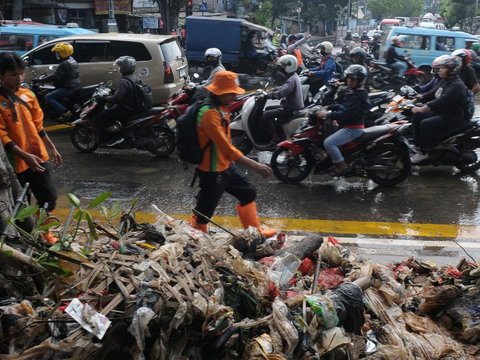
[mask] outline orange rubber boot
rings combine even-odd
[[[52,245],[60,241],[58,237],[54,235],[53,231],[49,227],[48,232],[42,234],[42,236],[46,242]],[[52,212],[48,213],[47,212],[47,216],[41,225],[46,225],[56,220],[51,216]],[[39,213],[38,212],[36,215],[37,219],[39,215]]]
[[[197,222],[197,216],[193,214],[190,220],[190,225],[194,228],[200,230],[205,233],[208,234],[208,224],[202,224]]]
[[[259,219],[257,213],[256,202],[254,201],[246,205],[242,206],[239,203],[237,206],[237,211],[242,225],[245,229],[251,226],[257,228],[262,235],[266,238],[272,237],[277,233],[276,229],[265,228],[261,228]]]

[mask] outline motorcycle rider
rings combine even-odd
[[[220,49],[216,48],[208,48],[204,54],[205,61],[207,65],[207,68],[211,68],[210,69],[209,77],[205,81],[200,84],[195,86],[195,90],[200,97],[207,95],[205,88],[207,86],[212,82],[215,74],[220,71],[225,70],[225,68],[222,63],[222,53]],[[194,87],[187,85],[183,87],[183,91],[191,91]]]
[[[329,111],[323,109],[317,112],[318,117],[322,119],[331,119],[337,122],[339,126],[338,130],[324,140],[324,145],[325,149],[330,156],[333,164],[329,170],[330,176],[339,176],[345,173],[348,169],[348,165],[338,147],[357,138],[362,135],[364,126],[364,118],[370,107],[370,103],[367,92],[364,87],[368,75],[367,70],[364,66],[355,64],[348,67],[345,71],[346,80],[349,90],[347,94],[343,97],[341,101],[330,106]]]
[[[397,72],[397,77],[401,79],[403,78],[408,68],[408,64],[403,56],[399,54],[399,50],[403,45],[404,41],[403,37],[399,36],[392,36],[391,41],[391,45],[387,50],[385,55],[385,59],[388,66],[393,69]]]
[[[259,163],[249,158],[231,144],[230,131],[229,132],[230,115],[226,107],[234,100],[237,94],[241,94],[245,92],[238,84],[238,75],[229,71],[220,71],[215,74],[213,81],[205,88],[210,92],[209,103],[202,106],[199,111],[197,119],[197,134],[200,147],[205,150],[203,160],[197,168],[200,190],[198,194],[195,210],[201,214],[195,213],[191,219],[191,225],[207,234],[208,230],[207,224],[209,220],[202,215],[211,218],[224,192],[228,193],[238,199],[237,212],[244,228],[251,226],[258,228],[265,237],[271,237],[277,232],[273,229],[261,229],[257,213],[255,198],[257,194],[255,186],[237,169],[236,164],[242,165],[256,172],[266,178],[272,175],[272,169],[267,165]]]
[[[349,55],[350,51],[354,48],[361,45],[360,41],[360,37],[358,33],[353,33],[352,35],[352,39],[348,45],[346,54]]]
[[[474,69],[476,73],[477,79],[480,79],[480,43],[473,43],[470,48],[472,55],[472,61],[471,65]]]
[[[55,112],[59,119],[64,119],[70,117],[72,113],[66,110],[65,106],[58,99],[72,95],[75,90],[81,87],[79,76],[79,65],[72,56],[74,49],[72,45],[63,41],[53,46],[51,50],[56,56],[60,63],[53,74],[47,76],[42,78],[31,80],[34,82],[53,82],[56,89],[45,96],[45,101],[51,108]]]
[[[310,34],[307,33],[303,38],[299,39],[298,38],[295,34],[290,34],[287,38],[287,42],[288,46],[287,49],[287,53],[296,57],[298,65],[298,69],[299,68],[303,69],[304,67],[302,55],[300,50],[299,47],[303,44],[310,38]]]
[[[369,43],[370,39],[368,35],[367,32],[368,31],[363,31],[362,35],[360,39],[360,41],[368,41]]]
[[[452,55],[437,62],[439,67],[438,74],[441,80],[437,87],[429,92],[423,95],[423,99],[427,102],[421,106],[415,106],[412,110],[413,115],[411,121],[413,126],[414,140],[415,145],[412,149],[415,153],[411,158],[412,163],[418,163],[428,158],[428,151],[432,149],[434,143],[465,127],[468,122],[466,114],[466,105],[467,101],[466,86],[458,75],[462,65],[460,58]]]
[[[474,68],[469,66],[472,58],[470,50],[464,49],[459,49],[454,51],[451,55],[459,57],[462,61],[462,65],[459,74],[460,77],[467,87],[469,89],[475,94],[480,91],[480,87]]]
[[[352,32],[351,30],[347,30],[346,34],[344,38],[344,41],[351,41],[352,39]]]
[[[134,85],[138,80],[136,73],[135,75],[136,64],[135,58],[128,56],[121,56],[114,61],[113,66],[118,67],[122,76],[119,81],[118,87],[113,95],[107,96],[97,100],[113,104],[113,106],[101,112],[99,116],[100,125],[103,126],[110,135],[110,139],[106,145],[111,147],[122,143],[126,140],[120,136],[119,130],[115,123],[118,120],[124,119],[137,113],[136,106],[135,90]]]
[[[271,133],[272,139],[269,145],[272,146],[276,145],[285,134],[278,134],[279,131],[276,130],[276,124],[280,127],[289,121],[294,113],[304,108],[304,104],[300,79],[296,71],[298,67],[298,63],[295,56],[287,54],[279,58],[276,65],[276,73],[281,77],[282,85],[272,90],[266,95],[267,99],[285,99],[285,104],[263,112],[263,123],[266,129]]]
[[[423,85],[418,85],[413,87],[416,92],[420,94],[416,96],[417,100],[421,102],[423,101],[422,94],[426,93],[432,90],[432,89],[436,89],[437,85],[439,84],[441,79],[438,75],[439,65],[443,60],[447,59],[450,55],[441,55],[433,60],[431,73],[432,75],[431,79],[427,84]]]
[[[327,41],[325,41],[320,44],[320,51],[322,58],[319,66],[314,68],[309,69],[307,74],[310,78],[308,81],[312,94],[316,94],[320,88],[320,87],[324,85],[332,78],[336,68],[335,62],[331,55],[333,48],[333,44]]]
[[[361,47],[354,47],[350,52],[350,57],[352,64],[356,64],[361,65],[368,69],[368,65],[367,58],[368,55],[366,51]]]

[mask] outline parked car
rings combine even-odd
[[[25,71],[25,81],[29,83],[34,74],[48,73],[51,66],[59,63],[51,49],[54,45],[60,42],[69,42],[74,48],[74,57],[79,64],[80,70],[80,78],[82,86],[92,85],[101,82],[112,81],[112,88],[116,87],[120,74],[113,64],[114,60],[121,56],[127,55],[132,56],[137,60],[137,74],[141,80],[152,88],[153,100],[154,105],[166,103],[171,96],[181,89],[188,79],[188,62],[181,48],[177,42],[177,37],[170,35],[165,36],[146,34],[118,34],[105,33],[101,34],[70,36],[50,41],[26,53],[23,57],[28,65]]]
[[[457,49],[468,48],[475,42],[480,42],[475,36],[464,32],[457,31],[441,30],[433,28],[415,27],[393,27],[385,38],[383,45],[383,52],[391,45],[391,36],[402,36],[405,41],[401,49],[414,63],[420,69],[428,74],[430,73],[431,65],[432,61],[438,56],[450,53]]]

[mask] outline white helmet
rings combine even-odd
[[[288,74],[292,74],[293,73],[297,70],[298,66],[298,61],[296,57],[292,55],[282,55],[277,61],[277,66],[278,66],[283,69],[284,72]]]
[[[217,63],[221,63],[222,53],[218,48],[209,48],[205,51],[204,56],[207,61],[209,57],[215,58],[217,62]]]
[[[334,48],[332,43],[328,41],[325,41],[320,44],[320,48],[324,48],[325,53],[331,54],[333,52],[333,48]]]

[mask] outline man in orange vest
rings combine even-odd
[[[287,49],[287,53],[293,55],[297,58],[298,64],[298,68],[300,69],[304,69],[305,67],[303,61],[302,55],[300,50],[299,47],[307,41],[311,36],[311,35],[307,33],[300,39],[294,34],[290,34],[287,39],[287,43],[288,45]]]

